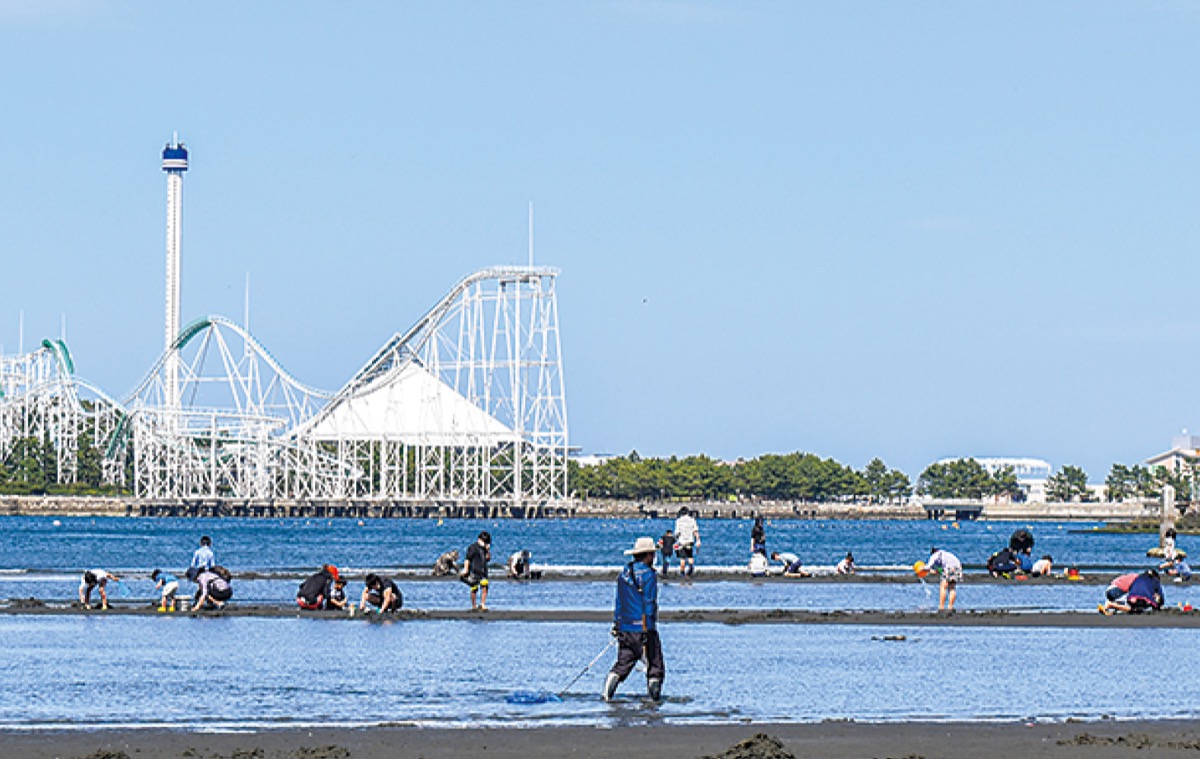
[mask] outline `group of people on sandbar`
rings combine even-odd
[[[212,548],[212,539],[208,536],[201,536],[199,547],[195,550],[184,576],[196,586],[192,601],[192,609],[210,609],[223,608],[232,597],[232,575],[228,569],[217,564]],[[92,592],[97,591],[102,611],[109,609],[108,584],[122,582],[118,575],[103,569],[91,569],[83,573],[78,591],[79,603],[84,609],[92,609]],[[175,612],[177,608],[177,598],[180,588],[179,578],[174,574],[155,568],[149,578],[155,582],[155,591],[159,595],[158,612]]]

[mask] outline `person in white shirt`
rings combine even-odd
[[[803,570],[800,558],[796,554],[789,552],[773,552],[770,559],[781,562],[783,566],[782,574],[786,577],[808,577],[811,575]]]
[[[851,552],[848,552],[845,558],[838,562],[835,568],[835,573],[839,575],[853,574],[856,572],[856,568],[854,558]]]
[[[683,507],[679,510],[675,524],[674,531],[678,547],[676,553],[679,559],[681,576],[689,576],[694,574],[695,568],[694,552],[700,544],[700,535],[697,522],[687,507]]]
[[[83,575],[79,589],[79,602],[86,609],[91,609],[90,600],[92,590],[98,588],[101,604],[101,609],[105,610],[109,608],[106,590],[106,585],[109,581],[116,582],[120,581],[118,577],[102,569],[87,570]]]
[[[769,561],[763,552],[759,551],[753,552],[749,562],[749,572],[752,577],[762,577],[768,575],[769,565]]]
[[[938,611],[946,611],[953,613],[956,600],[957,584],[963,577],[962,562],[953,554],[947,551],[933,548],[930,556],[926,563],[926,569],[940,574],[939,606]]]
[[[1052,559],[1052,555],[1045,555],[1035,562],[1034,562],[1030,570],[1031,576],[1050,576],[1053,568]]]

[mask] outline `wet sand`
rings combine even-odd
[[[726,609],[662,611],[659,618],[662,623],[711,623],[735,625],[786,624],[809,625],[865,625],[885,627],[921,626],[988,627],[1159,628],[1200,628],[1200,611],[1184,611],[1169,608],[1153,613],[1105,616],[1095,611],[962,611],[952,614],[912,611],[834,611]],[[0,614],[31,616],[107,616],[246,617],[287,619],[304,618],[334,621],[383,622],[454,620],[525,622],[577,622],[612,623],[612,612],[597,610],[516,610],[494,609],[488,611],[407,609],[391,614],[352,615],[342,611],[302,611],[291,605],[230,605],[221,610],[163,613],[148,605],[116,603],[107,611],[62,604],[43,605],[33,600],[11,600],[0,606]]]
[[[216,734],[170,731],[0,732],[0,756],[34,759],[332,759],[562,759],[609,759],[613,757],[652,757],[656,759],[698,759],[703,756],[730,759],[884,759],[966,758],[975,759],[1103,759],[1130,756],[1195,757],[1200,749],[1200,722],[1116,722],[1043,724],[911,723],[882,725],[834,721],[807,725],[646,726],[615,728],[459,729],[450,730],[407,728],[280,730],[248,734]],[[778,740],[781,745],[754,736],[765,735]]]

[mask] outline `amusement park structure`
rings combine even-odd
[[[298,381],[243,327],[224,317],[208,316],[179,327],[180,210],[182,173],[187,167],[187,149],[175,139],[163,150],[163,167],[168,175],[167,291],[167,342],[164,352],[131,394],[119,401],[78,376],[64,340],[45,340],[36,351],[0,357],[0,462],[36,450],[49,459],[50,480],[65,485],[84,482],[120,488],[146,503],[297,502],[450,503],[483,506],[546,506],[567,499],[567,420],[555,284],[558,271],[547,267],[503,266],[478,271],[461,280],[408,330],[394,334],[337,392],[321,392]]]

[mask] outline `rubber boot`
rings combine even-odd
[[[662,690],[663,680],[660,678],[652,678],[647,680],[647,688],[649,697],[655,701],[662,701]]]
[[[610,672],[607,676],[603,687],[602,694],[604,701],[612,701],[615,695],[617,688],[620,683],[620,677],[615,673]]]

